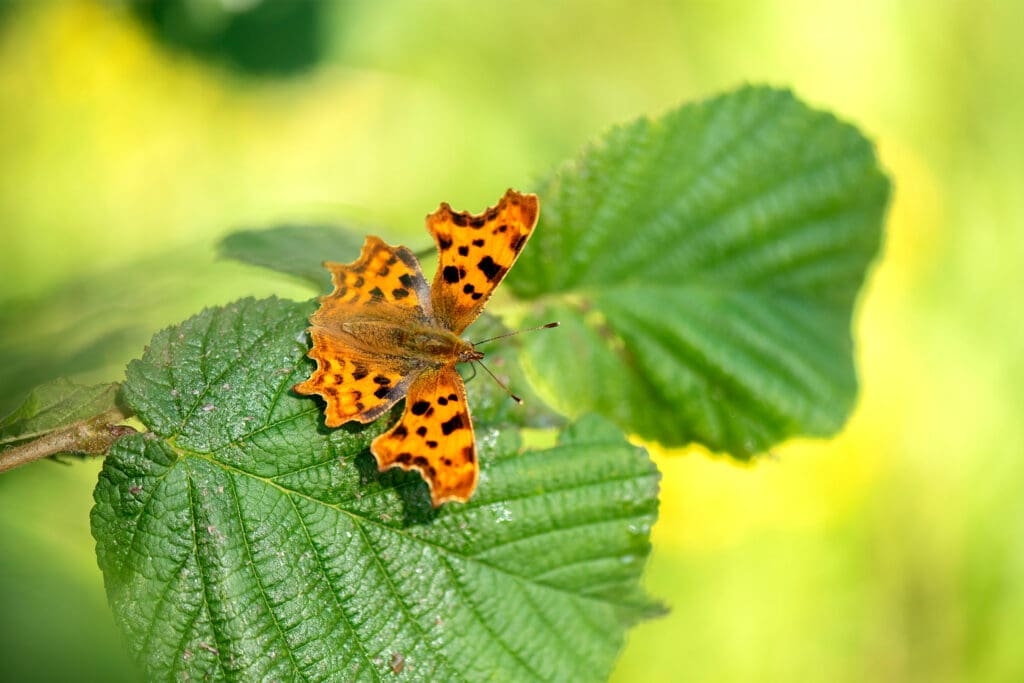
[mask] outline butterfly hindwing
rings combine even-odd
[[[448,204],[442,204],[439,209],[427,217],[427,226],[439,248],[438,268],[431,287],[431,296],[434,318],[445,327],[459,335],[479,315],[488,299],[515,261],[531,234],[538,218],[539,206],[537,196],[530,194],[522,194],[509,189],[496,206],[478,215],[453,211]]]
[[[390,430],[373,441],[371,449],[381,471],[393,467],[419,471],[430,486],[432,502],[435,507],[446,501],[466,502],[476,487],[478,472],[473,429],[467,404],[464,384],[453,363],[436,368],[425,369],[417,375],[409,387],[404,414],[399,422]]]
[[[370,422],[381,416],[395,403],[402,398],[418,367],[414,361],[393,356],[370,355],[347,340],[345,336],[324,327],[313,327],[309,331],[314,344],[308,356],[317,361],[318,366],[309,379],[294,386],[296,393],[309,395],[318,394],[325,400],[325,424],[329,427],[337,427],[349,421]]]

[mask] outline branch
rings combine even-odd
[[[116,408],[56,430],[22,445],[0,452],[0,473],[40,459],[63,453],[73,453],[93,455],[104,455],[118,438],[127,434],[135,433],[135,429],[129,426],[116,424],[127,417],[123,412]]]

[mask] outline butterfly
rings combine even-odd
[[[426,227],[436,242],[439,258],[436,273],[429,287],[415,256],[406,246],[390,246],[374,235],[366,238],[360,257],[350,264],[324,263],[332,275],[333,291],[320,299],[320,307],[311,315],[309,331],[313,344],[307,355],[318,363],[309,379],[294,386],[296,393],[321,396],[325,402],[325,424],[333,428],[354,420],[365,424],[378,419],[403,397],[407,400],[401,420],[370,444],[380,472],[393,467],[418,471],[429,485],[434,508],[448,501],[467,502],[477,486],[479,467],[464,383],[455,365],[482,359],[484,354],[459,335],[475,320],[524,247],[540,215],[538,197],[509,189],[497,205],[478,215],[453,211],[446,202],[426,218]]]

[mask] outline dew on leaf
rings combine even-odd
[[[495,514],[495,522],[500,524],[510,522],[513,520],[513,515],[511,510],[506,504],[499,504],[494,507],[493,510]]]

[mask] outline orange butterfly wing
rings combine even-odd
[[[423,367],[423,362],[394,351],[395,343],[388,333],[415,323],[424,324],[429,321],[429,290],[414,255],[403,247],[391,247],[376,237],[371,236],[366,239],[360,258],[351,264],[327,263],[334,285],[334,291],[320,299],[321,305],[311,317],[310,334],[314,345],[307,355],[317,361],[318,366],[309,379],[294,386],[296,393],[321,396],[326,401],[325,422],[329,428],[354,420],[366,423],[378,418],[403,396],[416,371]]]
[[[439,248],[439,264],[431,288],[433,314],[436,320],[447,329],[459,334],[478,317],[492,293],[516,260],[535,227],[539,213],[539,204],[536,195],[519,193],[509,189],[497,205],[478,215],[453,211],[447,202],[427,217],[427,226]]]
[[[409,387],[405,410],[401,420],[389,431],[375,439],[371,446],[381,471],[394,467],[418,471],[429,484],[434,508],[447,501],[466,502],[475,490],[478,474],[474,435],[463,381],[453,364],[423,370]]]

